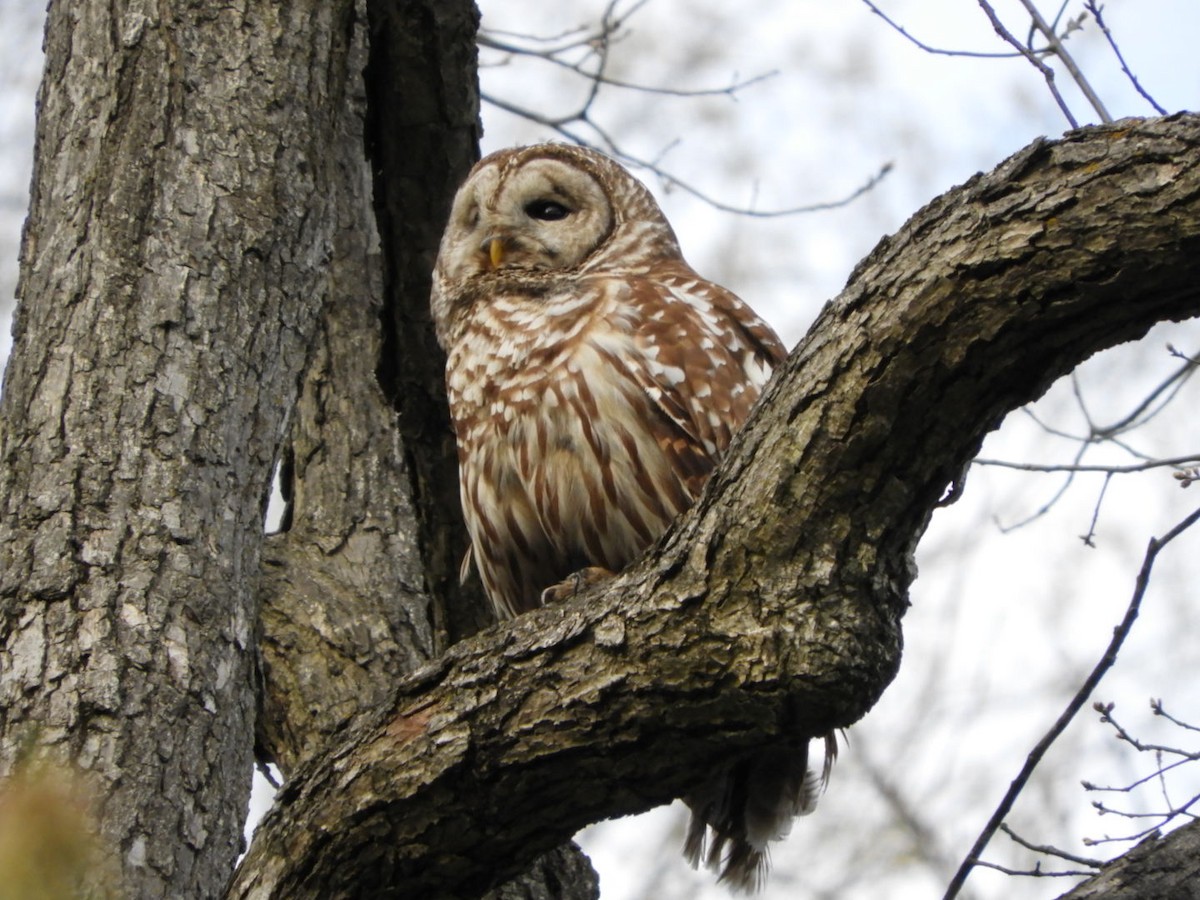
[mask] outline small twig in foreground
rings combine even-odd
[[[1012,869],[998,864],[985,861],[978,861],[977,866],[994,870],[1010,876],[1043,877],[1086,877],[1096,874],[1091,870],[1043,870],[1038,862],[1033,869],[1025,870]]]
[[[864,4],[877,16],[900,35],[921,50],[930,54],[960,57],[995,59],[1011,59],[1024,55],[1019,52],[990,52],[946,49],[932,46],[915,37],[901,25],[886,14],[874,3],[869,0],[863,0]],[[1035,53],[1043,53],[1048,51],[1035,51]]]
[[[1155,821],[1144,829],[1125,835],[1109,836],[1102,838],[1084,838],[1083,843],[1088,846],[1095,846],[1108,843],[1129,843],[1136,842],[1150,835],[1159,833],[1166,824],[1177,817],[1184,816],[1193,819],[1198,818],[1190,809],[1200,801],[1199,793],[1183,803],[1165,811],[1153,813],[1133,813],[1109,808],[1098,802],[1092,803],[1100,814],[1116,814],[1128,819],[1151,819]]]
[[[1096,546],[1094,540],[1098,520],[1104,497],[1112,478],[1112,473],[1106,473],[1100,492],[1094,507],[1092,516],[1087,533],[1080,537],[1086,547],[1093,548]]]
[[[1104,861],[1074,855],[1055,847],[1048,845],[1037,845],[1027,841],[1005,824],[1001,824],[1000,830],[1016,843],[1029,850],[1042,854],[1059,858],[1095,869],[1099,869],[1104,865]]]
[[[1180,720],[1166,712],[1161,699],[1151,699],[1150,705],[1154,715],[1165,718],[1178,727],[1187,730],[1200,732],[1200,726],[1193,725]]]
[[[973,465],[997,467],[1037,473],[1101,473],[1107,475],[1128,474],[1148,471],[1156,468],[1185,466],[1189,463],[1200,462],[1200,455],[1190,454],[1186,456],[1166,459],[1152,459],[1142,463],[1121,465],[1087,464],[1047,464],[1019,462],[986,458],[978,458],[972,461]],[[1187,472],[1197,473],[1197,469],[1193,468],[1188,470],[1174,473],[1174,477],[1179,480],[1184,480]]]
[[[1117,720],[1114,714],[1115,704],[1096,702],[1092,707],[1099,713],[1101,722],[1112,726],[1118,738],[1141,753],[1153,753],[1156,765],[1154,771],[1124,786],[1101,786],[1085,781],[1082,786],[1089,792],[1116,794],[1129,794],[1152,781],[1158,783],[1164,808],[1150,812],[1136,812],[1112,807],[1099,800],[1092,801],[1093,808],[1101,815],[1112,815],[1131,820],[1149,820],[1151,824],[1130,834],[1097,838],[1084,838],[1084,843],[1089,846],[1107,843],[1132,842],[1164,829],[1175,820],[1181,818],[1195,819],[1200,817],[1191,810],[1200,802],[1200,793],[1181,803],[1171,801],[1166,775],[1184,765],[1200,761],[1200,751],[1187,750],[1179,747],[1141,741]],[[1200,729],[1169,716],[1162,709],[1161,701],[1152,699],[1150,703],[1154,715],[1162,715],[1182,729],[1195,732]]]

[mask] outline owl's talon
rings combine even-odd
[[[541,595],[542,606],[572,598],[587,588],[607,581],[616,576],[610,570],[600,567],[587,567],[574,573],[558,583],[544,590]]]

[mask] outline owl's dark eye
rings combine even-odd
[[[532,218],[543,221],[556,221],[564,219],[570,214],[571,210],[561,203],[553,200],[540,199],[528,203],[524,208],[524,212]]]

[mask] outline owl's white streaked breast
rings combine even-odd
[[[625,361],[643,353],[637,345],[639,323],[624,300],[621,282],[596,279],[596,292],[582,291],[561,299],[498,298],[479,311],[470,328],[450,354],[448,385],[461,448],[476,448],[460,455],[463,498],[481,572],[491,594],[519,610],[545,587],[587,564],[620,569],[658,536],[692,499],[656,434],[644,425],[657,414],[654,398],[629,375]],[[483,516],[476,522],[474,509],[485,509],[513,535],[524,564],[511,567],[510,549],[489,540]],[[516,583],[528,574],[528,584]]]

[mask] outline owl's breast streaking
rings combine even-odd
[[[497,296],[478,310],[450,353],[447,382],[458,439],[464,508],[472,534],[486,534],[491,521],[495,539],[474,541],[475,559],[488,592],[502,614],[514,615],[537,604],[541,590],[588,564],[619,570],[650,544],[689,503],[712,464],[690,452],[691,438],[659,410],[654,392],[628,363],[646,355],[646,321],[631,302],[626,281],[597,277],[580,279],[567,295]],[[691,460],[681,466],[680,451]]]

